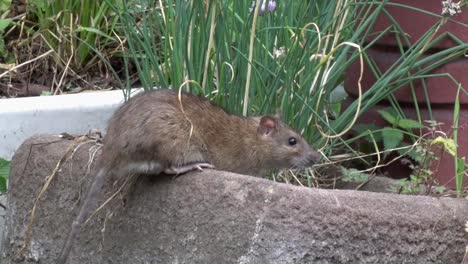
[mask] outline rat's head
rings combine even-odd
[[[262,144],[265,148],[267,160],[267,165],[272,168],[306,168],[311,166],[320,160],[320,154],[311,148],[302,136],[301,136],[285,124],[277,117],[266,116],[261,117],[257,128],[257,132]]]

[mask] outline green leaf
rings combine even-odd
[[[334,115],[339,115],[337,114],[341,113],[342,104],[340,103],[333,103],[332,105],[331,103],[331,108],[333,112]]]
[[[353,126],[352,130],[358,133],[359,134],[361,134],[365,132],[371,130],[369,131],[374,131],[379,129],[379,127],[374,124],[357,124]]]
[[[397,126],[402,128],[405,129],[411,129],[424,128],[424,126],[422,124],[415,120],[409,119],[400,119],[398,122]]]
[[[354,168],[346,168],[341,166],[341,172],[343,175],[343,176],[342,180],[346,182],[359,182],[359,183],[368,181],[369,179],[369,175]]]
[[[4,39],[0,37],[0,57],[6,57],[8,52],[7,53],[7,49],[5,49],[4,40]]]
[[[2,32],[7,27],[11,24],[12,20],[10,19],[0,19],[0,32]]]
[[[36,8],[41,10],[44,9],[47,4],[47,1],[41,0],[29,0],[29,5],[37,6],[36,7]]]
[[[388,150],[393,149],[400,145],[402,141],[404,136],[401,130],[395,129],[396,128],[385,127],[382,131],[383,140],[385,149]]]
[[[387,110],[381,109],[382,110],[378,110],[378,112],[386,121],[395,126],[398,122],[398,119]]]
[[[407,148],[403,148],[398,150],[398,153],[403,156],[406,155],[410,156],[412,159],[412,154],[410,154],[411,151],[415,149],[414,147],[412,150],[409,150],[411,145],[405,142],[403,142],[398,146],[401,147],[409,147]]]
[[[434,190],[437,194],[443,194],[447,189],[443,186],[436,186],[435,185]]]
[[[0,177],[4,177],[8,178],[8,176],[10,168],[10,161],[8,161],[4,159],[0,158]]]
[[[6,193],[7,191],[7,179],[3,177],[0,177],[0,193]]]
[[[0,0],[0,13],[3,13],[9,10],[11,5],[11,0]]]
[[[115,38],[112,37],[99,30],[95,28],[79,26],[77,30],[75,31],[80,32],[86,32],[93,33],[97,35],[101,36],[110,40],[115,41]]]
[[[380,142],[382,139],[382,134],[376,131],[381,129],[380,128],[374,124],[358,124],[353,127],[353,131],[364,137],[367,141],[372,142],[375,140],[376,142]]]
[[[465,157],[460,157],[462,158],[457,158],[456,163],[456,177],[458,177],[463,178],[465,169]]]
[[[10,162],[6,160],[0,158],[0,193],[5,193],[7,190],[7,180],[9,176],[10,170]]]
[[[405,155],[409,157],[415,161],[419,163],[421,163],[425,160],[426,156],[425,157],[425,152],[418,151],[416,148],[414,148],[410,150],[406,149],[399,149],[398,152],[401,156]],[[402,147],[402,145],[399,146]]]
[[[444,138],[440,136],[431,141],[431,145],[438,144],[436,145],[441,145],[443,146],[445,151],[449,153],[451,155],[455,157],[457,148],[454,140],[450,138]]]

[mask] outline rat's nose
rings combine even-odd
[[[308,158],[310,161],[311,165],[318,163],[320,160],[322,155],[318,152],[313,150],[311,150],[309,154],[309,158]]]

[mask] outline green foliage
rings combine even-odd
[[[425,127],[421,124],[421,123],[416,120],[409,119],[405,118],[401,118],[399,114],[392,108],[388,108],[386,109],[382,109],[378,110],[378,112],[381,116],[383,118],[394,127],[398,127],[404,129],[416,129]]]
[[[383,109],[379,110],[378,111],[382,118],[386,120],[390,124],[395,126],[398,122],[398,117],[396,117],[394,113],[392,113],[388,110],[381,110]],[[390,110],[392,110],[391,108]]]
[[[7,181],[9,176],[10,170],[10,162],[6,160],[0,158],[0,193],[5,193],[7,190]]]
[[[455,100],[453,118],[453,130],[452,137],[448,138],[439,136],[432,140],[430,144],[442,146],[445,152],[449,154],[454,157],[454,163],[457,195],[460,197],[462,196],[463,186],[463,181],[465,177],[465,171],[468,166],[468,164],[466,164],[465,157],[459,157],[458,154],[457,142],[458,140],[458,132],[459,114],[460,108],[459,95],[461,87],[459,84],[457,94]]]
[[[431,141],[431,145],[439,145],[443,147],[446,152],[455,157],[456,156],[457,148],[455,141],[451,138],[445,138],[440,136],[438,137],[437,137]]]
[[[461,197],[462,194],[464,173],[466,168],[465,157],[459,157],[457,149],[453,152],[454,160],[456,185],[457,193],[458,197]],[[459,119],[460,105],[459,96],[461,88],[462,88],[460,83],[458,86],[457,94],[455,99],[453,119],[453,126],[454,130],[452,135],[454,142],[458,142],[458,129]]]
[[[411,174],[409,179],[400,179],[395,181],[395,185],[391,186],[391,191],[397,193],[413,195],[420,194],[422,190],[421,191],[421,186],[425,183],[422,179],[421,177],[417,177]]]
[[[359,136],[357,137],[361,137],[364,139],[368,142],[381,142],[382,140],[382,133],[379,132],[381,128],[377,126],[374,124],[358,124],[353,127],[353,131],[355,131]]]
[[[371,69],[378,79],[375,85],[360,98],[360,107],[356,101],[341,113],[331,95],[342,82],[346,69],[362,55],[357,47],[364,53],[371,43],[384,34],[367,35],[372,24],[384,6],[384,2],[354,1],[306,1],[278,2],[277,10],[255,18],[255,13],[248,12],[252,1],[193,1],[173,0],[168,1],[136,0],[134,5],[124,0],[121,10],[112,0],[107,0],[122,21],[129,47],[129,61],[135,62],[142,85],[147,89],[157,86],[187,89],[194,93],[205,95],[231,112],[244,114],[246,108],[248,114],[273,113],[278,108],[282,108],[284,119],[304,133],[306,138],[329,153],[331,149],[348,145],[340,138],[327,139],[317,132],[317,126],[326,134],[333,135],[345,131],[354,121],[354,116],[362,113],[380,101],[389,98],[394,91],[423,77],[428,77],[432,69],[464,54],[468,44],[431,54],[428,58],[420,56],[422,51],[435,43],[431,38],[437,27],[431,28],[410,50],[404,50],[403,59],[398,61],[386,72]],[[418,122],[401,118],[389,121],[393,126],[405,129],[422,127]],[[402,43],[409,42],[404,33]],[[252,66],[251,76],[247,69]],[[325,115],[335,116],[329,120]],[[250,46],[251,35],[254,41]],[[363,19],[355,19],[357,15]]]
[[[390,188],[393,192],[405,194],[422,194],[425,186],[428,182],[437,183],[433,181],[433,173],[428,167],[434,156],[428,151],[429,147],[423,144],[416,146],[416,152],[421,154],[417,156],[419,160],[423,157],[425,158],[415,164],[410,164],[410,167],[413,171],[409,178],[401,179],[396,181],[395,185]],[[444,186],[439,186],[435,185],[435,192],[441,192],[445,190]]]
[[[342,180],[346,182],[354,182],[361,183],[365,182],[369,180],[369,174],[363,172],[353,168],[346,168],[341,166],[340,168],[341,170],[342,176]]]
[[[422,144],[414,147],[415,148],[410,148],[412,147],[411,145],[404,142],[401,145],[402,149],[398,149],[398,154],[402,156],[407,156],[409,157],[416,162],[416,163],[421,164],[425,163],[427,158],[432,156],[434,155],[428,148],[424,148],[423,149]]]
[[[403,155],[408,155],[415,160],[419,161],[424,159],[421,152],[417,152],[414,150],[410,150],[410,146],[405,142],[403,141],[405,136],[415,136],[412,131],[412,129],[419,129],[424,127],[422,124],[415,120],[405,118],[401,118],[399,114],[391,108],[377,110],[382,118],[388,122],[391,126],[379,127],[373,124],[359,124],[353,127],[353,130],[358,133],[358,138],[362,138],[368,142],[374,144],[382,144],[385,151],[385,156],[389,154],[391,150],[395,149]]]
[[[9,10],[11,4],[11,0],[0,0],[0,13],[4,14],[3,13]]]
[[[4,34],[4,30],[12,23],[11,19],[0,19],[0,57],[2,58],[6,58],[8,55],[8,51],[5,46],[5,42],[2,36]]]
[[[467,165],[465,161],[465,157],[459,157],[457,156],[455,160],[455,172],[456,184],[457,194],[460,198],[462,194],[463,189],[462,191],[463,185],[462,187],[463,180],[465,176],[465,171],[467,167]]]
[[[435,186],[434,188],[434,192],[437,194],[443,194],[447,189],[443,186]]]
[[[403,118],[405,119],[402,119],[398,120],[398,123],[394,125],[403,129],[417,129],[424,128],[424,126],[419,122],[415,120],[409,119]]]
[[[400,145],[402,141],[404,136],[401,130],[393,128],[389,128],[387,127],[382,130],[382,136],[385,149],[389,150],[395,148]]]
[[[0,0],[0,58],[2,58],[8,61],[9,59],[9,54],[7,49],[5,46],[5,42],[3,36],[5,32],[5,29],[12,24],[12,20],[4,17],[10,12],[9,11],[11,3],[11,0]]]
[[[184,88],[194,93],[205,95],[231,112],[239,114],[253,114],[274,113],[278,107],[282,109],[284,118],[295,127],[304,131],[305,137],[320,144],[325,142],[314,127],[317,123],[328,132],[336,125],[317,113],[327,113],[339,116],[340,102],[331,95],[343,80],[345,70],[359,56],[351,42],[359,41],[367,26],[371,23],[379,9],[379,4],[372,5],[378,10],[368,10],[368,18],[356,20],[359,5],[352,1],[306,1],[278,2],[277,10],[257,17],[254,12],[249,12],[252,1],[194,1],[172,0],[163,2],[163,6],[159,6],[160,1],[150,0],[140,0],[135,7],[124,2],[120,18],[124,25],[129,46],[129,58],[137,66],[140,80],[145,88],[149,89],[155,86],[171,87],[177,89],[188,83]],[[357,25],[358,21],[366,25]],[[254,40],[250,46],[251,36]]]
[[[40,95],[41,96],[49,96],[53,95],[53,93],[49,91],[42,91]]]
[[[434,154],[430,151],[430,146],[434,144],[442,144],[452,150],[453,146],[453,140],[442,138],[438,138],[434,140],[425,140],[415,135],[412,130],[425,128],[422,124],[415,120],[404,118],[392,108],[378,110],[381,117],[388,122],[390,126],[386,126],[382,128],[372,125],[367,124],[355,126],[353,130],[359,133],[359,137],[372,144],[383,145],[384,149],[384,157],[387,157],[391,150],[396,150],[401,157],[408,157],[407,162],[413,173],[409,179],[403,179],[396,181],[396,185],[391,187],[391,191],[399,193],[410,194],[417,194],[421,193],[421,186],[426,183],[432,180],[432,172],[429,168],[430,163],[435,158]],[[413,137],[418,138],[420,141],[418,145],[410,144],[404,141],[405,135],[409,140]]]
[[[280,107],[286,121],[304,134],[305,138],[329,156],[337,149],[345,149],[359,156],[358,152],[350,147],[351,141],[341,137],[352,127],[358,117],[383,100],[389,100],[394,110],[384,110],[379,113],[388,121],[389,126],[382,129],[372,130],[361,128],[362,132],[358,137],[367,139],[375,145],[383,144],[385,149],[403,148],[418,160],[424,161],[426,152],[412,151],[403,140],[406,136],[412,140],[416,138],[411,130],[423,128],[421,116],[415,120],[405,118],[391,94],[404,86],[413,86],[413,82],[433,76],[430,72],[450,61],[464,56],[468,44],[460,42],[459,46],[434,52],[425,57],[420,55],[441,39],[433,37],[443,20],[434,25],[410,48],[406,48],[409,42],[408,35],[400,32],[401,56],[386,72],[376,68],[374,63],[366,54],[368,48],[378,39],[389,31],[402,31],[397,22],[385,31],[370,35],[372,25],[388,1],[277,1],[276,11],[261,16],[249,11],[252,1],[248,0],[235,1],[221,0],[192,1],[176,0],[163,1],[151,0],[123,1],[121,7],[111,0],[105,0],[118,16],[124,30],[129,49],[124,67],[128,76],[131,62],[136,66],[140,82],[146,90],[158,86],[188,90],[196,94],[204,95],[233,113],[248,115],[273,113]],[[344,110],[333,94],[343,81],[344,76],[350,65],[363,59],[377,80],[375,84]],[[131,83],[129,76],[126,83]]]
[[[53,57],[57,67],[63,73],[69,69],[79,73],[91,68],[98,60],[99,56],[110,56],[118,45],[118,41],[114,36],[118,19],[105,1],[80,0],[67,0],[63,1],[45,0],[32,0],[28,2],[27,16],[33,23],[28,32],[30,33],[29,43],[42,43],[46,48],[54,51]]]
[[[7,27],[8,26],[9,26],[12,20],[10,19],[0,19],[0,31],[3,32]]]

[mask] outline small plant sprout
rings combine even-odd
[[[0,194],[8,192],[7,191],[7,186],[8,178],[10,171],[10,161],[0,158]]]
[[[456,3],[451,0],[446,0],[448,1],[442,1],[442,4],[443,6],[441,14],[444,15],[448,15],[453,16],[459,13],[461,13],[461,10],[460,5],[462,1],[460,1]]]

